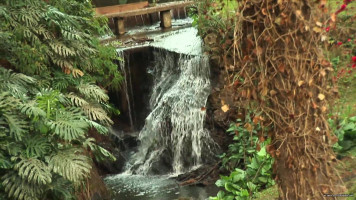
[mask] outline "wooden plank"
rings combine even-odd
[[[196,2],[192,1],[181,1],[179,2],[173,2],[157,4],[156,6],[152,7],[147,7],[139,9],[130,10],[122,11],[114,11],[107,13],[103,14],[99,13],[98,15],[105,16],[109,18],[118,17],[127,17],[140,15],[147,14],[164,11],[178,8],[185,7],[191,5],[192,5]]]
[[[95,11],[97,15],[103,15],[105,16],[106,14],[122,12],[128,11],[141,9],[147,7],[148,7],[149,4],[148,1],[144,1],[144,2],[133,3],[120,5],[110,6],[103,7],[99,7],[95,8]]]

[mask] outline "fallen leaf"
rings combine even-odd
[[[320,132],[321,131],[319,127],[316,127],[316,131]]]
[[[321,101],[325,99],[325,95],[320,93],[319,95],[318,93],[318,97]]]
[[[337,14],[333,13],[331,15],[331,21],[334,22],[336,21],[336,15]]]
[[[244,127],[247,129],[245,130],[249,130],[247,131],[252,132],[253,128],[253,126],[251,124],[247,123],[246,123]]]
[[[260,122],[260,117],[259,116],[255,116],[253,119],[253,123],[256,124],[258,124],[259,120]]]
[[[298,81],[298,85],[299,87],[304,84],[304,81]]]
[[[322,23],[318,21],[316,23],[317,26],[322,27]]]
[[[318,27],[314,27],[313,30],[314,32],[318,33],[322,32],[322,29]]]
[[[327,109],[326,106],[322,106],[321,109],[322,112],[326,112]]]
[[[331,65],[331,63],[330,62],[326,60],[322,60],[321,65],[327,67]]]
[[[262,8],[262,13],[263,15],[267,15],[267,13],[266,8]]]
[[[283,73],[285,70],[285,66],[282,62],[278,67],[278,70]]]
[[[296,10],[296,16],[300,18],[302,18],[302,14],[301,10]]]
[[[263,96],[266,96],[268,92],[268,88],[266,87],[264,87],[261,92],[262,97]]]
[[[317,104],[316,105],[313,101],[312,103],[312,107],[315,109],[318,107]]]
[[[326,71],[325,70],[321,70],[320,73],[324,78],[326,74]]]
[[[201,107],[201,111],[205,111],[206,109],[206,107]]]
[[[278,93],[274,90],[271,90],[270,93],[271,96],[273,96],[277,94]]]
[[[259,56],[260,55],[263,53],[263,49],[260,47],[258,45],[254,51],[255,54]]]
[[[227,112],[229,110],[229,106],[227,105],[223,105],[221,108],[223,112]]]
[[[277,17],[274,22],[279,25],[281,24],[281,18],[279,17]]]

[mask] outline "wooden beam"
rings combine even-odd
[[[109,11],[111,12],[97,11],[97,15],[102,16],[108,17],[109,18],[120,17],[124,18],[125,17],[135,16],[140,15],[147,14],[164,11],[178,8],[185,7],[191,5],[192,5],[196,2],[193,1],[180,1],[176,2],[173,2],[157,4],[156,6],[152,7],[146,7],[138,9],[121,11],[113,11],[116,9],[111,9],[107,8],[107,10],[111,10]],[[96,8],[99,9],[101,8]]]
[[[161,27],[165,28],[169,28],[172,27],[171,17],[171,13],[170,10],[164,10],[166,11],[161,11],[160,14],[161,23]]]
[[[117,35],[123,35],[125,33],[124,18],[115,17],[114,20],[115,26],[115,30]]]
[[[126,12],[128,11],[141,9],[149,6],[149,5],[148,1],[143,1],[145,2],[134,3],[118,5],[102,7],[99,7],[95,8],[95,11],[97,15],[105,16],[106,15],[111,13]]]

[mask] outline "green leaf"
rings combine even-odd
[[[83,138],[85,135],[89,127],[89,125],[79,109],[75,108],[70,108],[72,109],[62,110],[58,110],[56,113],[56,118],[55,120],[51,120],[47,122],[48,125],[54,132],[56,134],[61,138],[65,140],[70,141],[76,139]]]
[[[42,184],[44,185],[50,183],[52,180],[52,176],[48,167],[46,164],[39,160],[34,158],[29,158],[31,159],[23,159],[18,163],[15,165],[14,169],[18,171],[18,175],[23,179],[26,179],[29,183]]]
[[[18,175],[14,172],[10,172],[5,175],[2,179],[3,179],[2,185],[4,186],[4,190],[8,193],[8,197],[11,197],[20,200],[39,200],[39,198],[43,192],[43,188],[35,184],[28,183],[28,182],[24,180]]]
[[[220,179],[216,181],[215,184],[215,185],[219,187],[223,187],[225,185],[225,181]]]
[[[261,157],[265,157],[267,155],[266,148],[265,147],[261,148],[261,150],[256,154]]]
[[[49,161],[49,166],[52,171],[53,169],[53,172],[57,173],[66,179],[73,182],[75,184],[80,184],[80,182],[85,179],[84,178],[88,177],[90,173],[91,167],[90,159],[86,156],[81,154],[81,151],[78,149],[63,149],[65,150],[61,150],[56,154],[51,157]]]
[[[32,137],[26,138],[26,140],[24,142],[26,150],[25,150],[27,158],[34,157],[42,157],[49,153],[51,149],[51,146],[47,138],[38,136],[34,136],[36,137]]]
[[[242,197],[246,197],[250,196],[248,190],[244,189],[242,191],[241,189],[240,196]]]
[[[220,199],[224,198],[225,194],[225,192],[223,191],[219,191],[217,195],[218,199]]]

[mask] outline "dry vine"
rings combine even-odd
[[[218,52],[223,53],[220,57],[218,62],[223,63],[231,84],[236,87],[237,101],[236,105],[246,109],[246,102],[258,102],[253,105],[265,115],[266,120],[263,124],[273,124],[273,130],[268,134],[272,139],[272,143],[268,148],[269,153],[275,158],[274,169],[280,193],[280,199],[326,199],[325,194],[340,194],[346,190],[334,167],[336,159],[331,146],[338,141],[329,128],[326,118],[330,103],[337,94],[337,89],[332,85],[331,76],[332,66],[324,57],[321,48],[325,33],[323,27],[328,20],[322,20],[326,0],[237,0],[240,5],[235,17],[235,26],[233,30],[233,40],[228,47],[209,44],[211,57],[216,60]],[[205,43],[213,38],[229,41],[231,33],[222,34],[212,29],[206,32]]]
[[[329,102],[336,91],[331,85],[329,73],[332,69],[330,63],[323,58],[322,52],[319,47],[322,39],[322,28],[321,15],[318,2],[305,0],[301,1],[289,0],[246,0],[240,2],[240,8],[237,17],[234,34],[234,66],[244,81],[238,89],[241,102],[252,99],[259,102],[258,107],[273,123],[274,129],[271,135],[273,143],[269,147],[269,151],[275,158],[274,168],[279,189],[281,199],[325,199],[324,194],[339,194],[343,189],[340,178],[336,176],[333,166],[336,160],[331,147],[337,140],[331,133],[326,118]]]

